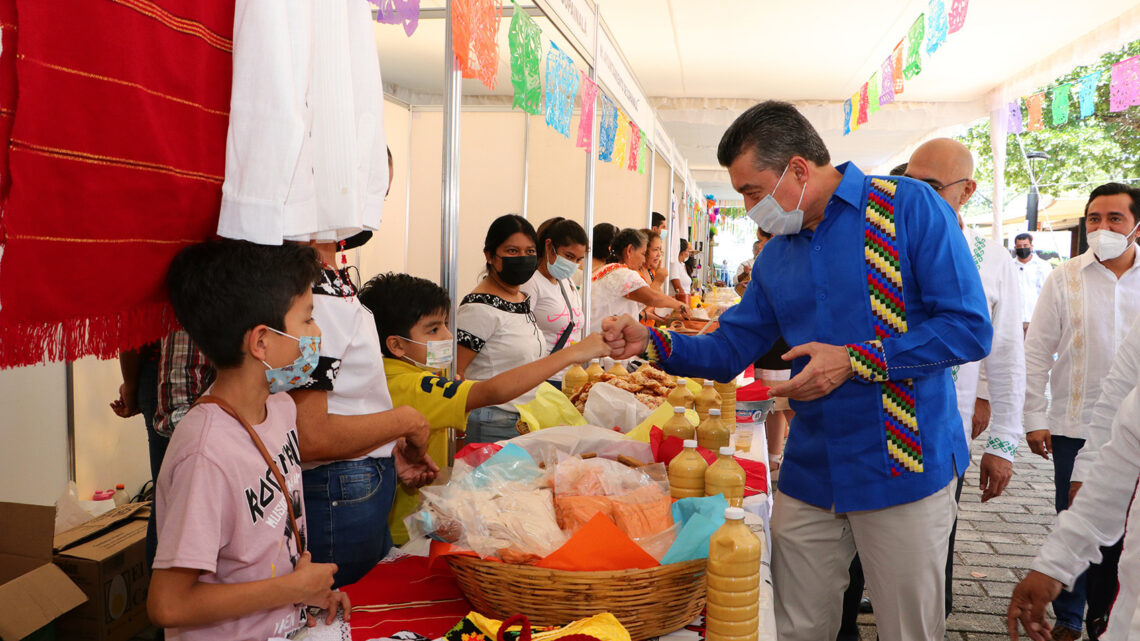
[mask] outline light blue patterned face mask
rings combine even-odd
[[[271,331],[298,341],[301,354],[297,359],[288,365],[278,368],[273,368],[263,360],[261,361],[267,368],[265,375],[269,383],[271,394],[294,389],[305,385],[310,381],[311,376],[317,365],[319,357],[321,336],[303,336],[299,338],[269,327]]]

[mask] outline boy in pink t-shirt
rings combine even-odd
[[[167,628],[167,638],[188,641],[212,639],[263,641],[268,638],[289,637],[308,623],[306,604],[326,608],[330,622],[341,607],[348,619],[349,605],[345,595],[331,590],[336,565],[312,563],[305,547],[305,523],[295,405],[285,391],[307,381],[319,351],[320,331],[312,317],[312,286],[321,269],[312,249],[303,245],[263,246],[241,241],[221,240],[188,247],[174,259],[168,277],[171,300],[180,323],[217,370],[217,379],[200,402],[187,413],[173,436],[157,481],[158,545],[148,600],[148,612],[153,623]]]

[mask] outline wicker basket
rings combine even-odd
[[[635,641],[662,635],[682,628],[697,617],[705,605],[705,560],[697,560],[645,569],[583,572],[554,570],[453,555],[447,558],[461,589],[474,609],[482,615],[502,620],[514,614],[525,614],[534,625],[560,626],[603,612],[610,612],[622,623]]]

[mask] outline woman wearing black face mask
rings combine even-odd
[[[516,215],[504,215],[495,220],[488,230],[484,246],[487,274],[476,288],[460,302],[456,319],[458,347],[456,357],[456,371],[460,377],[484,381],[518,366],[535,361],[546,355],[547,348],[543,335],[534,318],[528,296],[519,287],[531,279],[538,267],[536,232],[526,219]],[[493,442],[519,435],[514,427],[520,416],[512,404],[533,401],[534,390],[508,403],[476,409],[469,414],[466,433],[467,443]]]

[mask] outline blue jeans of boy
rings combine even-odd
[[[356,582],[385,557],[393,545],[387,520],[393,504],[397,480],[394,459],[388,457],[334,462],[304,471],[303,478],[308,544],[314,562],[335,563],[339,566],[333,580],[336,588]]]
[[[1069,496],[1070,482],[1075,459],[1085,440],[1063,436],[1051,435],[1055,482],[1055,506],[1058,513],[1069,507]],[[1054,614],[1058,624],[1076,631],[1081,631],[1083,627],[1084,612],[1086,600],[1086,574],[1082,573],[1074,583],[1072,591],[1063,591],[1052,603]]]
[[[490,443],[513,438],[520,435],[515,426],[520,417],[519,413],[504,410],[494,406],[489,406],[475,409],[469,413],[466,428],[465,439],[468,444],[479,443]]]

